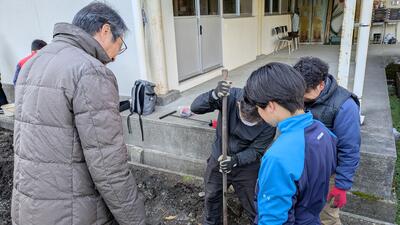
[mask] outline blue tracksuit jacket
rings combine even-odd
[[[280,225],[284,224],[315,225],[320,224],[319,215],[325,204],[327,195],[329,190],[329,179],[334,174],[336,166],[336,137],[323,124],[318,121],[314,120],[311,113],[306,113],[301,115],[295,116],[282,121],[278,124],[279,136],[265,154],[262,159],[257,187],[258,191],[256,198],[258,211],[256,222],[261,225]]]

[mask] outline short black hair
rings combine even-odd
[[[266,65],[254,71],[248,79],[244,88],[244,100],[249,104],[258,106],[262,108],[266,107],[270,101],[274,101],[292,113],[294,113],[298,110],[304,108],[304,102],[303,98],[305,93],[306,86],[303,77],[292,67],[283,63],[273,62]]]
[[[111,31],[113,35],[113,41],[122,36],[126,33],[128,29],[124,21],[121,17],[116,11],[106,4],[99,2],[93,2],[83,8],[75,15],[73,19],[72,24],[79,27],[88,33],[93,36],[96,33],[100,31],[104,24],[109,24],[111,28]]]
[[[31,47],[31,51],[36,51],[41,49],[47,45],[47,43],[45,41],[37,39],[36,39],[32,42]]]
[[[258,113],[257,107],[254,105],[250,104],[247,102],[242,98],[239,101],[240,113],[241,117],[247,121],[253,123],[262,121],[262,119]]]
[[[294,66],[294,67],[303,77],[305,81],[307,86],[307,90],[316,88],[322,81],[325,81],[328,75],[329,67],[327,63],[316,57],[302,57]]]

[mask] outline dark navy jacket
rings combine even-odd
[[[295,116],[280,122],[278,125],[279,136],[265,154],[262,159],[257,187],[258,191],[257,195],[258,225],[280,225],[284,224],[313,225],[320,224],[319,215],[325,204],[329,189],[329,182],[331,175],[335,172],[336,162],[336,138],[321,122],[314,120],[311,113],[307,113],[301,115]]]
[[[13,82],[13,83],[15,87],[20,71],[25,63],[34,56],[35,56],[37,52],[36,51],[32,51],[32,53],[21,60],[19,61],[16,67],[16,70],[14,75]]]
[[[360,156],[360,146],[361,142],[359,108],[359,103],[356,96],[342,87],[339,86],[333,76],[329,75],[325,82],[325,88],[316,101],[312,103],[306,103],[306,109],[310,111],[313,114],[314,118],[325,124],[338,138],[337,149],[337,155],[338,159],[335,178],[335,186],[340,189],[347,190],[351,189],[354,175],[359,164]]]
[[[248,126],[241,122],[239,113],[238,102],[242,96],[242,89],[236,88],[231,88],[229,97],[228,98],[228,112],[229,116],[228,121],[229,143],[228,154],[230,155],[235,154],[238,159],[238,166],[246,165],[255,162],[259,162],[265,150],[271,143],[275,134],[275,129],[266,123],[262,122],[254,126]],[[215,100],[212,96],[212,90],[197,97],[193,102],[191,106],[191,111],[197,114],[202,114],[211,112],[222,109],[222,101],[219,99]],[[218,124],[216,132],[216,138],[212,148],[211,155],[216,161],[221,154],[221,148],[222,138],[221,134],[222,130],[221,125],[221,112],[218,117]]]

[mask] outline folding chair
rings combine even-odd
[[[288,32],[288,36],[293,38],[294,46],[296,50],[299,48],[299,32]]]
[[[292,50],[293,52],[293,38],[286,35],[287,31],[287,26],[282,26],[280,27],[275,27],[274,29],[275,35],[277,39],[277,44],[274,50],[274,52],[279,52],[277,51],[281,48],[281,44],[283,44],[284,47],[286,43],[287,47],[288,46],[289,53],[290,55]],[[286,27],[286,29],[284,28]],[[286,30],[286,32],[284,31]]]

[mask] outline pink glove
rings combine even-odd
[[[334,199],[333,206],[339,208],[341,208],[345,206],[347,201],[346,196],[346,191],[335,187],[333,187],[328,195],[327,200],[329,203],[333,197]]]

